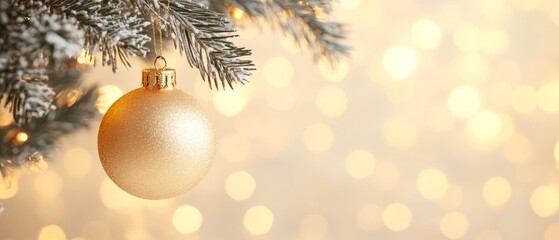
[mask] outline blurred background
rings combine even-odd
[[[236,43],[253,49],[253,58],[258,68],[248,85],[236,87],[235,91],[210,91],[197,71],[188,67],[186,60],[172,51],[170,42],[166,54],[170,67],[177,68],[178,88],[192,94],[208,111],[216,124],[218,147],[213,167],[203,181],[191,191],[174,199],[155,201],[138,199],[122,191],[106,176],[98,159],[96,139],[99,124],[63,140],[63,145],[39,172],[21,173],[18,181],[0,185],[0,200],[5,210],[0,216],[0,239],[96,239],[314,239],[473,239],[477,240],[530,239],[559,240],[559,126],[559,2],[549,0],[340,0],[335,3],[334,20],[347,23],[348,42],[353,48],[352,57],[338,62],[333,71],[326,62],[313,63],[311,54],[294,45],[290,39],[265,27],[261,29],[247,22]],[[103,85],[97,107],[102,114],[121,95],[140,86],[141,69],[152,64],[136,57],[131,70],[122,69],[114,75],[108,67],[93,67],[83,59],[78,61],[91,70],[84,76],[89,83]],[[244,14],[238,10],[234,16],[242,19]]]

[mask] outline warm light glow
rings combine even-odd
[[[261,235],[265,234],[270,231],[274,221],[274,216],[272,212],[268,208],[264,206],[256,206],[251,208],[245,213],[244,218],[244,225],[247,231],[253,235]]]
[[[531,196],[530,200],[530,204],[532,208],[536,215],[540,217],[547,217],[555,215],[559,209],[559,190],[552,186],[540,186],[534,190]]]
[[[80,54],[77,58],[77,62],[80,64],[85,64],[92,65],[94,64],[94,60],[90,55],[86,54],[86,50],[84,49],[83,48]]]
[[[376,232],[381,228],[383,223],[381,217],[384,210],[378,206],[374,204],[367,204],[358,210],[356,217],[356,222],[359,227],[364,231],[369,232]]]
[[[386,227],[392,231],[402,231],[408,228],[412,220],[412,213],[406,205],[398,203],[396,203],[387,206],[384,210],[382,216],[382,220]]]
[[[64,167],[66,174],[72,177],[76,178],[85,176],[89,171],[91,167],[92,161],[90,154],[86,149],[80,148],[71,148],[65,151],[63,158],[64,160]]]
[[[479,111],[481,104],[481,98],[477,90],[470,86],[463,85],[455,88],[450,94],[447,101],[447,104],[450,110],[456,117],[463,118],[470,118]]]
[[[236,20],[239,20],[243,18],[245,14],[242,10],[238,8],[234,8],[231,14],[231,17]]]
[[[256,183],[253,177],[249,173],[242,171],[237,171],[228,176],[225,185],[225,189],[228,195],[233,199],[238,201],[247,199],[255,192]]]
[[[215,93],[214,94],[213,99],[213,103],[216,110],[222,115],[227,117],[231,117],[236,115],[240,113],[246,106],[248,102],[247,98],[242,92],[236,91],[220,91]]]
[[[434,22],[426,19],[421,19],[414,23],[411,32],[411,37],[414,44],[420,48],[425,49],[435,49],[439,44],[441,40],[441,30],[438,25]]]
[[[483,195],[485,202],[491,206],[496,207],[501,206],[505,204],[509,201],[511,194],[511,186],[509,182],[505,178],[501,177],[495,177],[488,180],[485,184],[483,188]]]
[[[99,89],[99,97],[97,98],[96,105],[98,111],[103,114],[107,112],[111,105],[123,95],[123,91],[119,88],[117,86],[111,85],[107,85],[102,87]]]
[[[421,195],[427,199],[432,200],[437,200],[443,197],[446,193],[448,189],[448,181],[445,175],[440,171],[436,169],[426,169],[421,171],[417,178],[416,184],[419,191]]]
[[[559,110],[559,94],[557,94],[559,91],[559,82],[557,81],[552,81],[554,82],[549,82],[543,85],[539,90],[537,94],[537,103],[540,108],[544,111],[550,113],[558,112]]]
[[[191,234],[197,232],[203,223],[203,219],[202,215],[198,209],[190,205],[183,205],[178,208],[175,211],[172,218],[172,223],[175,229],[179,232],[183,234]]]
[[[375,158],[371,153],[366,150],[362,149],[358,149],[349,153],[346,158],[345,163],[345,168],[348,174],[354,178],[358,179],[362,179],[371,176],[375,168],[376,162]]]
[[[334,134],[329,126],[324,124],[315,124],[306,128],[303,134],[303,141],[305,145],[311,152],[318,153],[327,151],[332,145],[334,141]]]
[[[383,66],[388,75],[395,80],[402,80],[408,77],[415,72],[417,63],[417,58],[415,52],[410,48],[406,46],[393,46],[386,50],[383,56]]]
[[[463,214],[459,212],[453,211],[455,212],[450,212],[444,215],[441,220],[440,225],[440,230],[444,236],[450,239],[457,239],[461,238],[465,235],[468,230],[469,226],[469,221],[467,217]]]
[[[490,110],[484,110],[476,114],[474,118],[470,122],[469,128],[471,132],[475,138],[483,141],[487,141],[496,138],[502,129],[502,123],[501,119],[498,114]]]
[[[276,87],[284,87],[289,85],[292,81],[295,73],[293,65],[288,59],[281,57],[273,57],[268,59],[265,64],[263,69],[263,73],[266,80],[271,86]]]
[[[42,228],[39,233],[38,240],[66,240],[66,236],[63,230],[57,225],[49,225]]]
[[[63,181],[59,174],[55,172],[51,171],[45,171],[44,173],[36,175],[34,183],[35,189],[40,198],[47,199],[55,199],[59,195],[62,190],[63,185]]]
[[[16,145],[22,144],[26,142],[29,138],[28,134],[25,132],[20,132],[16,135],[15,140]]]
[[[345,92],[340,88],[332,86],[323,88],[316,96],[315,104],[320,113],[326,117],[334,118],[339,116],[343,114],[346,109],[348,102],[348,100]]]
[[[396,148],[403,149],[413,146],[415,144],[417,136],[417,131],[415,125],[408,119],[398,116],[391,116],[384,122],[382,130],[383,135],[387,142],[392,146]]]
[[[350,65],[348,61],[342,60],[333,64],[325,60],[318,62],[318,66],[319,72],[323,78],[329,81],[334,82],[340,82],[345,79],[348,74],[350,69]]]
[[[536,109],[537,105],[537,91],[530,85],[521,85],[516,87],[511,94],[510,98],[510,102],[512,106],[517,112],[522,113],[531,113]]]

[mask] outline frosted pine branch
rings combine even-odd
[[[233,89],[233,83],[239,83],[243,84],[248,81],[247,77],[251,75],[249,71],[254,70],[252,61],[241,58],[251,54],[250,50],[235,46],[229,39],[238,36],[234,34],[235,30],[230,25],[229,21],[220,14],[210,10],[204,5],[186,0],[166,1],[157,1],[151,2],[147,0],[134,0],[135,4],[144,10],[144,14],[149,15],[154,15],[160,17],[164,25],[163,27],[164,31],[170,33],[181,54],[185,55],[190,65],[198,68],[203,79],[208,82],[211,89],[212,85],[218,89],[220,84],[224,89],[226,84]]]
[[[111,65],[114,72],[116,70],[119,60],[127,67],[130,67],[129,59],[129,55],[134,55],[145,56],[149,50],[145,45],[151,40],[147,35],[146,27],[151,24],[140,16],[136,15],[138,11],[123,1],[115,0],[96,0],[92,1],[76,0],[44,0],[45,4],[50,7],[53,11],[61,14],[66,17],[76,18],[78,24],[78,28],[85,32],[84,39],[84,48],[87,54],[91,56],[98,52],[102,52],[102,65]]]
[[[60,138],[74,132],[87,127],[93,119],[97,118],[99,114],[95,106],[98,92],[96,87],[92,87],[85,89],[75,88],[78,82],[79,73],[75,71],[70,71],[61,76],[51,76],[51,80],[54,84],[54,89],[65,89],[64,91],[60,91],[56,97],[57,109],[51,112],[45,117],[38,119],[23,127],[19,127],[13,124],[5,128],[0,128],[0,136],[3,136],[3,141],[0,146],[0,174],[5,177],[9,169],[16,169],[27,164],[31,161],[34,154],[48,155],[50,152],[54,151]],[[13,140],[21,130],[29,135],[29,139],[23,143],[19,143]]]
[[[330,13],[331,9],[331,0],[303,0],[299,1],[287,0],[210,0],[210,7],[227,14],[231,6],[239,9],[246,13],[249,17],[257,19],[263,19],[273,25],[278,27],[293,38],[299,46],[306,45],[311,51],[315,59],[325,58],[332,62],[342,56],[348,55],[349,48],[341,42],[345,38],[345,33],[341,24],[324,20],[320,14],[326,15]]]

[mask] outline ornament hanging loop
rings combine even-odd
[[[160,55],[156,57],[154,61],[154,67],[157,71],[158,70],[166,69],[167,65],[166,59],[162,56]],[[164,67],[158,67],[158,60],[162,60],[164,65],[162,66]]]

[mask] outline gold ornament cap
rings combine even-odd
[[[153,68],[146,68],[142,70],[142,86],[147,89],[151,90],[155,90],[172,89],[176,86],[176,73],[175,69],[165,68],[161,69]]]
[[[176,86],[176,73],[175,69],[167,68],[167,63],[164,57],[160,56],[157,56],[154,62],[154,68],[146,68],[142,70],[142,86],[147,89],[151,90],[155,90],[172,89]],[[163,61],[164,65],[163,67],[158,67],[157,64],[158,60]]]

